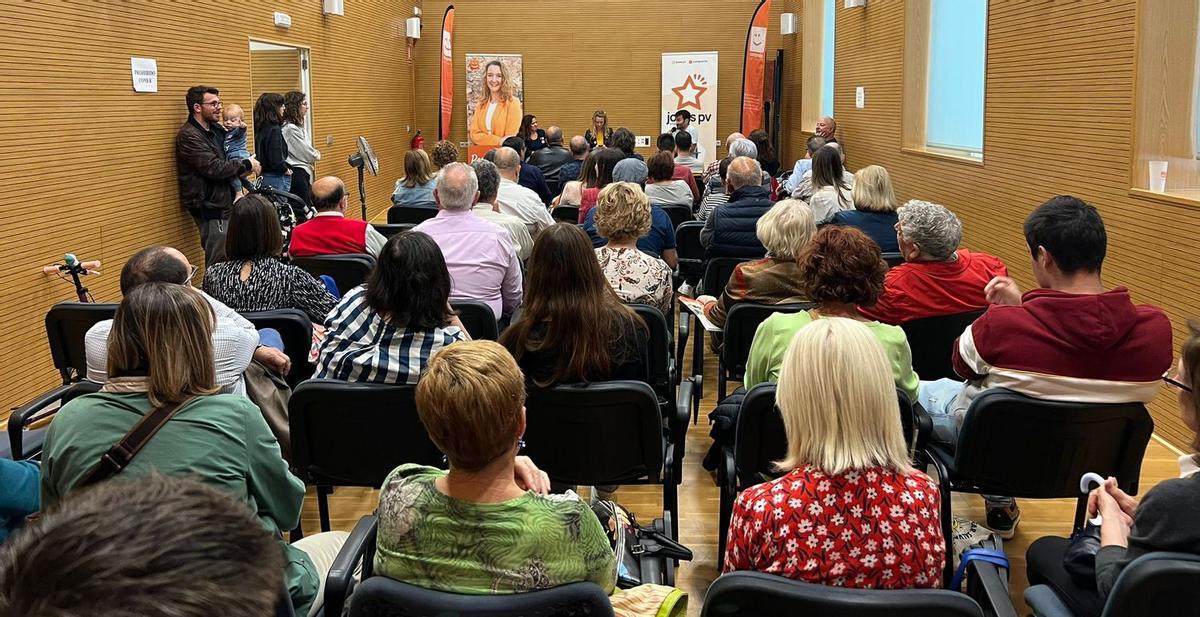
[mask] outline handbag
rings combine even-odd
[[[661,567],[649,568],[649,561],[670,559],[690,561],[694,556],[689,549],[673,540],[655,527],[661,523],[661,519],[655,521],[656,526],[646,527],[639,525],[633,514],[622,506],[612,501],[598,500],[593,503],[592,508],[609,537],[617,562],[618,577],[617,586],[622,589],[628,589],[642,584],[656,582],[652,580],[644,580],[643,571],[651,569],[662,571]]]
[[[268,426],[278,442],[284,460],[291,462],[291,445],[288,407],[291,391],[285,379],[277,375],[265,365],[254,359],[244,371],[244,380],[247,396],[260,410]]]
[[[99,463],[92,471],[77,487],[88,486],[108,479],[121,472],[169,420],[180,410],[188,405],[197,396],[191,396],[181,401],[157,407],[146,414],[114,445],[102,455]]]
[[[1072,533],[1067,547],[1063,556],[1063,567],[1077,583],[1091,586],[1095,586],[1095,560],[1101,544],[1100,539],[1100,527],[1089,522],[1080,529]]]

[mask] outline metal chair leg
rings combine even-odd
[[[326,486],[318,485],[317,490],[320,524],[320,528],[322,532],[326,532],[331,531],[330,515],[329,511],[328,496],[330,492],[330,487]]]

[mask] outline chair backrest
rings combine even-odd
[[[679,263],[680,274],[693,285],[697,283],[703,275],[704,261],[704,248],[699,238],[705,222],[693,220],[678,225],[675,230],[677,255]]]
[[[428,208],[422,207],[393,206],[388,209],[387,216],[387,224],[418,224],[424,221],[435,217],[438,213],[438,209],[431,207]]]
[[[309,361],[309,352],[312,345],[313,325],[306,313],[297,309],[280,309],[267,311],[251,311],[240,313],[258,329],[271,328],[279,332],[284,343],[285,351],[291,362],[291,368],[286,378],[289,386],[294,388],[301,382],[311,377],[315,369],[314,365]]]
[[[292,443],[293,464],[311,484],[378,487],[390,472],[401,463],[416,463],[442,467],[443,456],[430,439],[415,409],[415,386],[350,383],[331,380],[318,379],[304,381],[292,393],[289,403],[289,421]]]
[[[395,224],[372,224],[373,228],[385,237],[389,238],[402,232],[410,230],[417,225],[414,223],[399,223]]]
[[[951,359],[954,342],[970,324],[983,314],[984,310],[978,310],[969,312],[918,319],[902,324],[912,352],[912,363],[914,371],[924,380],[934,380],[944,378],[961,380],[953,370]]]
[[[1104,404],[1038,400],[1009,390],[996,388],[983,391],[973,401],[960,430],[954,465],[954,476],[988,488],[989,492],[1021,498],[1062,498],[1079,496],[1079,479],[1085,472],[1097,472],[1103,477],[1114,476],[1126,492],[1136,495],[1142,459],[1153,428],[1153,421],[1142,403]]]
[[[574,485],[634,484],[644,477],[651,483],[661,482],[664,460],[662,422],[656,395],[650,385],[637,381],[610,381],[579,385],[559,385],[548,388],[531,388],[526,403],[527,428],[525,435],[526,447],[524,451],[556,482]]]
[[[442,592],[418,587],[380,576],[374,576],[363,581],[351,594],[349,617],[394,617],[398,615],[473,617],[563,617],[587,615],[594,617],[612,617],[613,610],[608,597],[598,585],[588,582],[573,583],[541,590],[507,595],[471,595]]]
[[[327,275],[333,278],[341,295],[345,295],[352,289],[364,283],[368,275],[375,265],[376,261],[374,257],[368,254],[339,254],[305,257],[296,257],[292,258],[293,263],[316,277]]]
[[[551,212],[552,218],[557,222],[565,222],[575,224],[579,223],[579,206],[560,205],[553,208]]]
[[[802,582],[760,572],[740,571],[720,576],[708,589],[701,613],[702,617],[834,617],[983,617],[982,608],[967,595],[953,591],[937,589],[876,590],[843,588]]]
[[[1146,554],[1129,563],[1121,573],[1109,594],[1102,617],[1182,617],[1195,615],[1200,604],[1200,555],[1180,553],[1157,552]]]
[[[706,262],[701,288],[705,294],[719,297],[724,289],[737,265],[743,262],[751,261],[751,258],[733,257],[715,257]]]
[[[778,313],[794,313],[815,307],[813,303],[799,303],[771,305],[743,302],[734,305],[728,314],[724,330],[724,336],[721,351],[721,357],[725,370],[737,376],[744,372],[745,366],[756,331],[760,324],[772,315]]]
[[[481,301],[473,300],[454,300],[450,302],[452,309],[458,312],[460,320],[472,339],[498,340],[499,332],[495,314],[489,305]]]
[[[652,384],[656,392],[661,396],[669,394],[671,386],[670,363],[673,347],[671,329],[665,316],[657,308],[643,304],[632,304],[628,307],[640,316],[645,323],[649,331],[648,346],[649,361]]]
[[[691,210],[688,206],[673,204],[658,206],[670,217],[672,224],[672,228],[676,229],[685,222],[695,221],[695,218]]]
[[[881,257],[887,264],[890,269],[904,263],[904,259],[901,253],[897,252],[882,252]]]
[[[60,401],[60,405],[65,405],[76,398],[83,395],[95,393],[100,391],[102,384],[90,381],[85,379],[74,384],[64,392]]]
[[[86,377],[87,363],[84,341],[86,333],[92,326],[101,321],[113,318],[118,304],[108,303],[60,302],[53,305],[46,314],[45,323],[53,364],[59,371],[64,385]]]

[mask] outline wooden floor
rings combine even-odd
[[[694,552],[695,560],[682,564],[677,574],[677,586],[689,593],[689,615],[699,615],[705,592],[717,575],[716,565],[719,494],[713,479],[701,466],[700,462],[711,443],[705,414],[716,406],[715,358],[708,353],[705,364],[705,389],[699,425],[693,425],[689,432],[684,463],[683,483],[680,492],[680,541]],[[1046,535],[1068,535],[1075,506],[1074,500],[1020,500],[1022,518],[1014,538],[1006,542],[1005,548],[1011,563],[1011,596],[1019,614],[1030,614],[1022,599],[1022,594],[1027,585],[1024,556],[1027,548],[1034,540]],[[349,531],[361,516],[373,512],[377,504],[377,492],[369,489],[339,489],[331,498],[331,524],[334,529]],[[1177,453],[1155,437],[1149,445],[1142,469],[1141,485],[1143,494],[1159,481],[1178,476]],[[649,520],[662,515],[661,489],[644,486],[627,486],[618,491],[618,501],[635,512],[640,520]],[[954,513],[982,522],[984,518],[982,499],[978,496],[955,494]],[[303,515],[303,525],[306,530],[319,529],[315,492],[310,488]]]

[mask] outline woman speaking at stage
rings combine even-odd
[[[516,135],[520,126],[523,114],[521,102],[514,96],[513,85],[507,72],[499,61],[494,60],[486,64],[481,97],[477,103],[470,127],[470,140],[472,144],[486,146],[500,146],[505,137]]]

